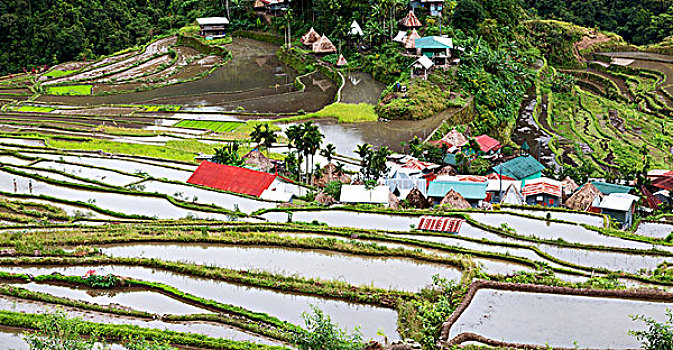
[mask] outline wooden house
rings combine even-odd
[[[200,27],[200,31],[199,34],[203,37],[220,37],[225,35],[225,31],[229,23],[228,19],[224,17],[209,17],[207,18],[197,18],[197,22]]]
[[[451,62],[451,50],[454,48],[452,39],[438,36],[432,36],[428,37],[423,37],[415,40],[415,44],[416,54],[426,56],[431,59],[432,59],[434,64],[440,66],[448,66]]]
[[[434,65],[431,59],[425,56],[421,56],[417,59],[411,65],[411,78],[421,78],[427,81],[428,74],[431,69]]]
[[[562,203],[562,184],[558,181],[547,178],[539,178],[534,180],[526,181],[524,186],[522,188],[521,193],[528,205],[536,205],[552,207],[559,207]]]
[[[610,217],[614,221],[619,223],[622,229],[631,227],[636,207],[639,197],[626,193],[613,193],[605,197],[604,197],[600,204],[601,213]]]
[[[463,199],[469,203],[471,207],[475,207],[482,201],[486,199],[486,194],[487,182],[450,181],[442,180],[436,180],[431,182],[430,182],[427,193],[428,198],[432,198],[435,203],[440,204],[449,192],[453,191],[459,194]]]

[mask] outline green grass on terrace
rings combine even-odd
[[[17,109],[17,111],[22,112],[29,112],[44,113],[48,113],[52,112],[55,108],[45,107],[26,106],[22,106]]]
[[[235,130],[240,127],[243,123],[242,122],[222,121],[193,120],[183,120],[174,125],[174,126],[178,127],[200,129],[204,129],[211,130],[218,133],[230,132]]]
[[[92,92],[93,85],[70,85],[66,86],[49,86],[45,89],[47,94],[60,95],[90,95]]]
[[[74,70],[53,70],[43,74],[43,76],[52,77],[56,78],[68,75],[75,72]]]

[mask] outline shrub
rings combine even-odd
[[[673,349],[673,314],[670,309],[667,309],[666,314],[668,318],[664,323],[657,322],[653,318],[642,315],[631,316],[634,321],[641,321],[645,323],[647,327],[647,330],[641,331],[629,331],[629,333],[637,338],[642,344],[644,350],[668,350]]]
[[[325,315],[322,310],[318,309],[317,307],[313,307],[313,314],[303,313],[303,317],[306,325],[306,330],[300,332],[295,335],[293,342],[299,350],[359,350],[364,349],[364,345],[360,331],[356,328],[352,333],[348,334],[346,331],[339,329],[337,325],[333,324],[329,315]]]

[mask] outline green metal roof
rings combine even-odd
[[[608,195],[614,193],[629,193],[634,188],[632,187],[615,184],[605,183],[606,182],[593,181],[592,184],[603,194]]]
[[[415,39],[415,49],[453,49],[453,44],[452,39],[435,36],[431,36],[429,37],[424,37]]]
[[[446,181],[437,180],[430,182],[428,190],[428,197],[443,197],[452,189],[468,200],[482,200],[486,198],[486,193],[487,183],[464,182],[454,181]]]
[[[522,156],[503,163],[492,168],[493,172],[497,174],[501,174],[507,176],[520,180],[525,179],[540,172],[546,168],[532,156],[528,155],[529,156]]]

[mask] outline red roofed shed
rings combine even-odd
[[[502,147],[501,146],[500,142],[494,139],[487,135],[482,135],[475,138],[476,142],[479,144],[481,151],[485,153],[494,152],[500,149]]]
[[[274,181],[279,175],[261,172],[249,169],[203,161],[191,176],[187,182],[193,184],[214,188],[231,192],[250,195],[259,197]]]

